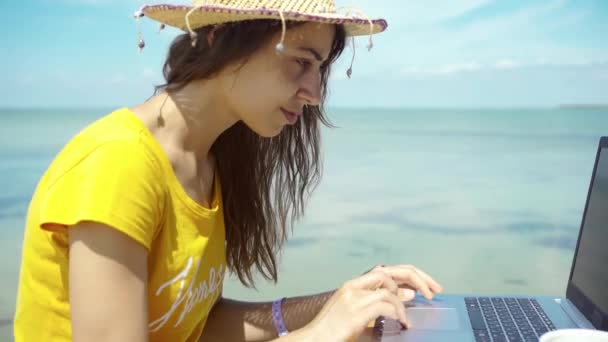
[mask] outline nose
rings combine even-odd
[[[315,106],[319,105],[321,100],[321,76],[320,72],[310,72],[305,75],[301,80],[300,86],[296,95],[299,99],[303,100],[304,104]]]

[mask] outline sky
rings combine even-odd
[[[608,104],[608,0],[357,0],[347,2],[337,1],[338,6],[355,5],[372,18],[385,17],[389,25],[387,31],[374,37],[374,48],[368,52],[365,48],[368,37],[356,38],[356,53],[352,79],[348,80],[345,74],[353,52],[349,46],[334,69],[330,84],[329,105],[339,107],[550,107],[566,104]],[[0,41],[3,47],[0,60],[4,68],[0,91],[0,107],[113,107],[137,104],[152,95],[154,85],[162,83],[161,69],[170,41],[181,32],[170,28],[158,33],[158,23],[143,17],[141,24],[146,45],[143,53],[138,53],[136,25],[132,15],[142,4],[166,3],[158,0],[23,0],[0,2],[0,19],[4,26],[0,32]],[[177,0],[171,3],[189,3],[183,0]]]

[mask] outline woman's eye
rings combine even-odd
[[[296,62],[305,69],[307,69],[311,64],[311,62],[305,59],[296,59]]]

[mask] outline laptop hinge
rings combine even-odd
[[[565,298],[557,298],[555,300],[570,319],[580,328],[591,329],[596,329],[590,322],[576,307],[569,299]]]

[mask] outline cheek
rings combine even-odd
[[[273,97],[274,92],[268,91],[267,84],[258,82],[253,82],[245,81],[245,77],[236,82],[227,95],[233,113],[237,119],[241,121],[256,133],[262,136],[271,136],[275,134],[276,128],[275,128],[278,117],[277,109],[280,105]]]
[[[233,98],[231,102],[236,104],[236,109],[242,116],[260,116],[275,104],[276,101],[274,97],[276,93],[270,90],[268,85],[261,82],[251,82],[242,84],[238,87],[235,87],[234,91],[229,95]]]
[[[239,111],[246,110],[262,116],[265,112],[274,111],[288,103],[295,93],[294,82],[288,79],[284,71],[275,69],[266,72],[262,72],[246,75],[242,75],[235,86],[234,91],[229,95],[233,97],[233,103],[240,103]]]

